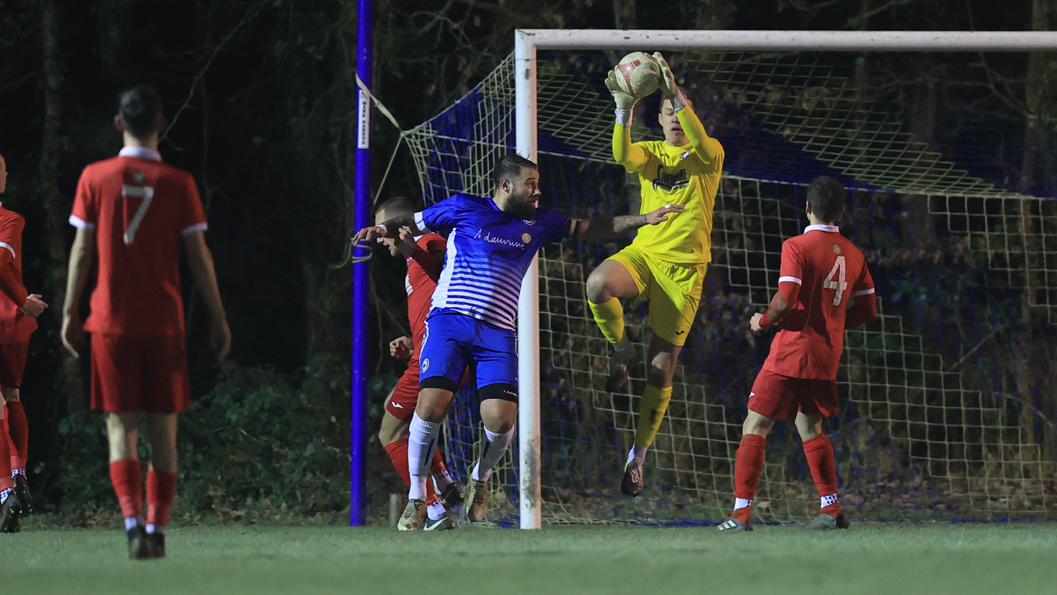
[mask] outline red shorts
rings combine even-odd
[[[785,419],[794,418],[798,411],[808,415],[834,416],[838,413],[836,380],[805,379],[783,376],[768,370],[761,370],[754,383],[748,402],[748,409],[771,419]]]
[[[419,393],[419,362],[414,359],[409,363],[408,367],[398,381],[386,406],[386,410],[398,420],[406,422],[411,420],[417,405]]]
[[[108,334],[93,333],[91,337],[91,408],[111,413],[142,412],[160,414],[178,413],[191,404],[184,337],[180,335],[170,336]]]
[[[7,388],[19,388],[22,381],[25,364],[28,356],[28,340],[27,342],[0,345],[0,386]]]
[[[416,359],[409,361],[408,367],[398,381],[386,406],[386,410],[398,420],[406,422],[410,421],[417,406],[420,388],[419,381],[420,362]],[[465,386],[469,379],[469,371],[467,369],[459,383],[459,387]]]

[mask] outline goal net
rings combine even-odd
[[[1039,519],[1057,517],[1057,203],[1045,197],[1057,187],[1051,155],[1031,162],[1016,80],[994,83],[1001,68],[1025,71],[1027,54],[665,52],[681,84],[696,98],[695,110],[725,149],[724,175],[715,205],[712,256],[699,311],[677,369],[671,405],[646,463],[646,492],[635,500],[620,495],[619,486],[645,380],[644,361],[635,363],[628,395],[604,392],[609,348],[586,308],[585,279],[598,264],[631,241],[563,243],[543,250],[539,266],[542,521],[546,522],[704,523],[724,519],[733,503],[733,463],[752,382],[769,350],[770,334],[754,337],[746,325],[776,291],[782,241],[802,232],[805,185],[818,174],[835,176],[851,190],[840,230],[863,250],[878,288],[879,320],[848,333],[839,377],[840,415],[824,423],[836,453],[842,504],[848,515],[873,520],[923,519],[964,520]],[[538,56],[538,154],[544,207],[579,216],[638,213],[638,180],[612,161],[613,104],[602,79],[625,51],[541,52]],[[490,168],[498,157],[515,149],[514,61],[511,56],[466,96],[432,119],[406,133],[429,205],[460,192],[491,195]],[[754,510],[764,521],[804,520],[816,514],[819,500],[794,427],[781,421],[771,434]],[[478,401],[469,394],[458,396],[445,432],[445,450],[451,469],[464,480],[479,451]],[[492,519],[514,525],[518,516],[518,457],[514,451],[494,477]],[[660,138],[656,95],[639,103],[633,140]],[[651,335],[642,305],[626,304],[627,331],[643,355]],[[1057,147],[1053,121],[1044,121],[1031,142]]]

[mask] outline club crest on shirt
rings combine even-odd
[[[133,179],[134,183],[139,184],[143,184],[145,181],[145,175],[141,172],[135,172],[133,175]]]
[[[532,239],[531,235],[527,233],[523,233],[521,237],[522,241],[526,244],[530,243]]]
[[[833,252],[838,255],[841,254],[841,248],[837,245],[833,245],[832,248]]]
[[[429,359],[425,359],[424,361],[423,359],[421,366],[421,371],[425,373],[428,369],[430,364]]]
[[[688,186],[689,182],[687,173],[685,168],[674,172],[664,172],[664,165],[659,165],[657,171],[657,176],[653,181],[653,185],[655,190],[659,188],[669,192],[679,188]]]

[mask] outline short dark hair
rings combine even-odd
[[[846,191],[842,184],[834,178],[829,176],[818,176],[810,183],[807,195],[807,201],[811,206],[815,216],[825,223],[832,223],[841,215],[846,203]]]
[[[682,88],[679,88],[692,110],[696,105],[696,103],[693,92]],[[664,101],[669,98],[662,97],[659,102],[657,108],[659,113],[663,111],[663,105]]]
[[[494,187],[498,187],[503,179],[511,180],[520,174],[522,169],[529,168],[529,169],[538,170],[537,164],[517,154],[507,154],[498,160],[494,168],[493,175]]]
[[[376,211],[376,215],[384,211],[391,219],[397,216],[410,214],[415,211],[415,207],[411,201],[407,198],[402,196],[396,196],[387,200],[378,206]]]
[[[159,131],[161,126],[162,104],[159,94],[151,85],[137,85],[121,92],[119,96],[119,115],[126,131],[138,138],[147,138],[152,134]]]

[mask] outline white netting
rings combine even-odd
[[[1057,427],[1054,422],[1057,405],[1057,202],[1013,193],[992,183],[1003,169],[945,140],[956,134],[944,129],[928,140],[913,132],[890,80],[871,88],[824,55],[741,54],[686,55],[671,61],[697,97],[696,109],[726,151],[724,178],[716,202],[711,265],[697,319],[677,370],[671,407],[648,459],[646,494],[634,500],[619,496],[619,483],[644,381],[644,365],[634,367],[631,396],[604,393],[607,346],[585,306],[584,282],[590,270],[628,241],[547,248],[540,260],[544,518],[550,521],[697,522],[724,518],[732,502],[732,468],[749,388],[767,352],[768,337],[755,338],[746,329],[747,320],[776,290],[781,241],[803,230],[802,186],[817,174],[835,175],[855,190],[841,229],[863,249],[878,286],[880,321],[848,334],[840,375],[841,413],[827,429],[835,447],[845,511],[868,518],[1049,518],[1057,505]],[[542,53],[539,65],[539,146],[544,205],[581,216],[638,212],[636,181],[611,161],[612,102],[600,82],[614,56]],[[512,59],[508,60],[470,94],[430,121],[406,133],[430,204],[458,192],[490,194],[490,174],[495,158],[514,149]],[[817,510],[817,496],[793,428],[780,425],[768,441],[767,460],[754,509],[767,519],[805,518]],[[447,454],[456,473],[464,473],[474,461],[477,438],[476,401],[469,395],[459,397],[446,433]],[[515,470],[508,463],[496,483],[497,519],[517,517]],[[642,324],[645,311],[627,307],[628,334],[644,348],[650,333]],[[958,116],[963,133],[977,121],[952,110],[932,115],[934,127]],[[647,105],[637,116],[635,139],[654,137]],[[999,132],[977,127],[976,133],[1001,147]]]

